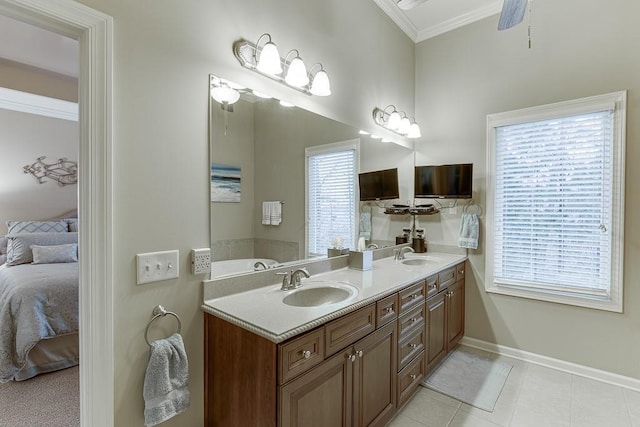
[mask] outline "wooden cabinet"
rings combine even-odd
[[[464,262],[405,287],[366,306],[281,343],[277,344],[215,316],[205,314],[205,426],[332,427],[384,426],[411,397],[428,371],[454,347],[464,333]]]
[[[344,426],[382,426],[396,413],[396,323],[389,324],[366,337],[347,349],[339,352],[322,364],[281,387],[279,399],[279,427],[307,426],[313,427]]]
[[[427,299],[426,322],[427,345],[426,356],[426,366],[427,372],[431,371],[460,340],[464,334],[464,319],[465,303],[464,280],[464,262],[454,267],[443,271],[438,274],[438,294]]]

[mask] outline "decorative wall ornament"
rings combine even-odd
[[[43,161],[47,156],[40,156],[33,164],[24,166],[22,171],[26,174],[30,174],[35,177],[39,184],[45,184],[45,178],[47,178],[57,182],[59,186],[63,186],[77,184],[77,162],[68,160],[65,158],[61,158],[55,163],[48,164]]]

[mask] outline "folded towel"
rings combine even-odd
[[[280,224],[282,220],[282,203],[279,201],[273,201],[270,209],[270,215],[271,225],[280,225]]]
[[[188,388],[188,363],[186,353],[181,335],[176,333],[170,337],[152,342],[149,354],[149,358],[144,382],[143,395],[145,402],[144,417],[146,426],[153,426],[161,423],[186,410],[190,403],[190,396]]]
[[[464,248],[477,249],[478,244],[479,228],[479,223],[477,214],[473,213],[463,213],[461,218],[461,222],[460,226],[458,246]]]
[[[262,224],[265,225],[270,225],[271,223],[271,214],[270,210],[271,206],[271,202],[267,202],[265,200],[262,204]]]
[[[363,237],[366,241],[371,239],[371,212],[361,212],[360,214],[359,229],[359,233],[360,231],[359,237]]]

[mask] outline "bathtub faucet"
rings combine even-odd
[[[268,267],[263,261],[257,261],[254,265],[254,271],[260,270],[260,266],[262,266],[262,270],[263,268],[264,270],[268,269]]]

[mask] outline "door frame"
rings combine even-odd
[[[112,192],[112,111],[113,18],[72,0],[0,0],[0,14],[8,16],[79,40],[80,47],[79,92],[79,176],[78,183],[79,245],[80,268],[79,279],[80,355],[80,403],[81,425],[95,427],[112,427],[114,422],[113,260],[112,253],[113,213]]]

